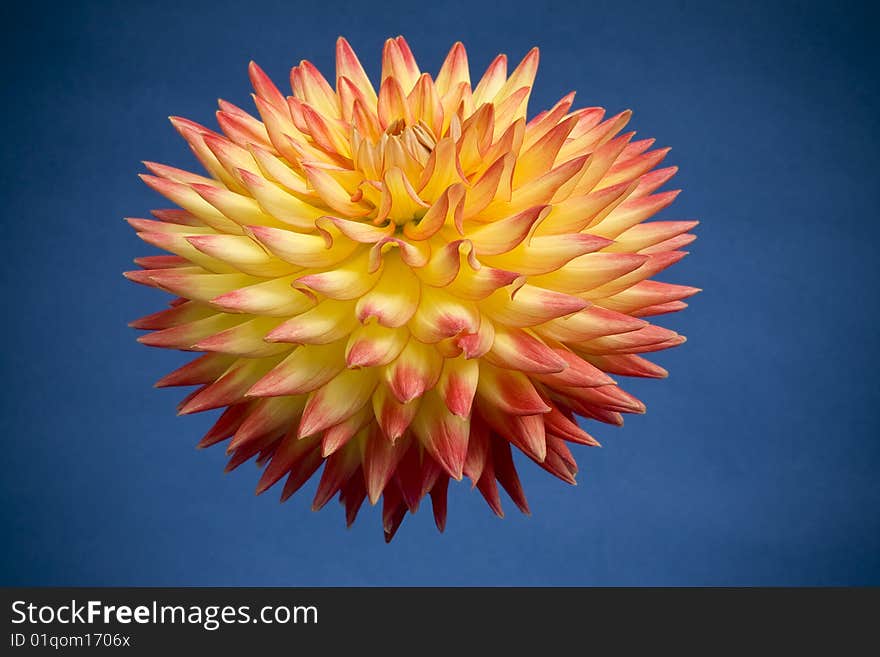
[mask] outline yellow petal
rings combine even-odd
[[[587,306],[588,302],[577,297],[532,285],[527,283],[521,287],[512,295],[505,289],[500,289],[481,302],[481,310],[498,323],[508,326],[520,328],[534,326],[558,317],[562,317],[576,312]]]
[[[475,304],[455,297],[448,293],[436,288],[423,287],[421,302],[409,325],[410,331],[421,342],[432,344],[444,339],[456,336],[463,333],[473,333],[478,330],[480,322],[480,314]]]
[[[248,226],[248,232],[271,252],[283,260],[300,267],[330,267],[339,263],[346,259],[358,248],[358,244],[342,237],[338,230],[333,229],[336,234],[332,235],[329,231],[325,234],[308,234],[261,226]]]
[[[244,286],[228,291],[209,300],[211,304],[227,312],[236,313],[246,313],[279,317],[289,317],[306,311],[316,304],[314,297],[292,287],[295,276],[284,277]]]
[[[378,283],[366,294],[358,300],[356,307],[357,319],[364,324],[371,318],[375,318],[379,324],[388,327],[400,327],[407,323],[416,311],[420,303],[421,287],[419,281],[409,268],[397,255],[385,259],[384,270]]]
[[[341,341],[323,345],[298,345],[291,354],[253,385],[247,395],[263,397],[297,395],[313,391],[327,383],[345,368],[344,352],[346,343]]]
[[[347,419],[359,411],[370,399],[378,381],[376,370],[375,369],[344,370],[328,382],[310,394],[304,409],[298,431],[300,437],[311,435]]]
[[[347,367],[351,368],[366,367],[375,367],[388,364],[400,355],[409,338],[409,332],[404,328],[388,328],[377,323],[370,323],[359,327],[351,335],[348,341],[345,354]]]
[[[444,361],[435,348],[411,338],[397,358],[383,370],[383,378],[390,391],[399,402],[405,404],[421,396],[435,385],[441,373]]]
[[[231,265],[241,272],[255,276],[270,277],[284,276],[296,271],[296,267],[271,255],[267,251],[251,238],[247,236],[227,235],[198,235],[188,237],[187,241],[200,251],[215,258]]]
[[[351,302],[331,300],[325,300],[313,308],[283,323],[265,337],[269,341],[286,342],[302,344],[327,344],[345,338],[357,325],[357,320],[354,314],[354,308]]]

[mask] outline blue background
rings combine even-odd
[[[10,585],[639,585],[880,584],[880,433],[878,429],[878,102],[876,20],[860,3],[450,2],[177,2],[8,3],[3,12],[2,282],[2,458],[0,462],[0,583]],[[577,88],[578,104],[635,109],[633,128],[674,148],[666,162],[682,167],[672,186],[686,190],[663,217],[702,219],[693,253],[664,278],[705,288],[688,310],[663,322],[691,337],[686,345],[657,357],[672,373],[667,381],[633,381],[629,388],[648,403],[648,415],[628,418],[626,428],[593,427],[604,449],[579,449],[580,485],[570,489],[532,465],[521,470],[534,515],[521,517],[507,501],[508,518],[499,521],[466,485],[452,487],[448,530],[437,536],[428,509],[408,519],[390,547],[383,544],[378,509],[367,508],[348,533],[336,503],[316,515],[308,510],[311,488],[281,507],[275,490],[255,498],[257,473],[251,463],[224,477],[224,449],[193,449],[212,417],[174,417],[180,391],[154,391],[152,382],[187,359],[184,355],[139,346],[125,322],[158,309],[166,297],[122,279],[133,257],[151,252],[121,220],[164,205],[136,176],[143,158],[187,167],[195,161],[165,118],[174,113],[211,124],[217,96],[250,108],[246,64],[253,57],[285,88],[289,67],[305,57],[331,73],[335,37],[345,34],[375,76],[383,40],[405,33],[425,70],[436,71],[452,42],[465,41],[475,75],[500,51],[517,60],[535,43],[543,53],[532,111]]]

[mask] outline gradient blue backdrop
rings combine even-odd
[[[0,584],[106,585],[464,585],[880,584],[878,381],[878,93],[875,18],[857,3],[629,2],[429,2],[178,2],[8,3],[3,16],[2,282],[2,458],[0,462]],[[254,497],[257,473],[251,463],[224,477],[224,451],[193,449],[212,417],[174,417],[179,391],[155,391],[150,385],[186,357],[140,346],[125,322],[159,308],[165,297],[121,278],[134,256],[149,252],[120,218],[143,215],[163,202],[136,179],[141,158],[188,166],[194,160],[165,117],[175,113],[211,124],[217,96],[250,107],[246,64],[253,57],[280,83],[302,57],[331,72],[335,37],[345,34],[375,74],[383,39],[406,34],[425,69],[435,71],[454,40],[464,40],[475,73],[502,50],[518,60],[533,44],[543,49],[533,111],[577,88],[579,104],[635,109],[633,128],[674,148],[667,161],[682,167],[674,183],[685,191],[664,217],[702,219],[693,253],[664,278],[706,288],[686,312],[663,321],[692,339],[657,359],[673,373],[667,381],[634,381],[631,387],[650,407],[647,416],[628,419],[625,429],[594,428],[605,448],[576,452],[583,469],[577,489],[561,484],[534,466],[522,470],[534,517],[521,517],[508,501],[508,518],[499,521],[466,485],[452,487],[448,531],[437,536],[428,510],[408,519],[392,545],[383,544],[377,510],[368,508],[348,533],[335,502],[318,515],[308,511],[310,491],[279,507],[276,492]]]

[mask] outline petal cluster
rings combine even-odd
[[[206,170],[202,175],[147,161],[143,180],[176,207],[153,211],[153,219],[128,219],[140,238],[168,254],[138,258],[129,279],[174,294],[169,308],[132,322],[147,345],[203,354],[158,382],[158,386],[197,386],[178,407],[182,414],[224,409],[199,446],[228,441],[229,470],[254,457],[264,467],[258,493],[284,479],[282,499],[290,497],[320,470],[314,509],[339,496],[350,525],[364,501],[381,502],[384,533],[389,541],[405,518],[429,494],[438,528],[445,526],[447,482],[468,477],[495,513],[502,515],[499,484],[524,513],[529,509],[513,461],[514,448],[563,481],[574,483],[577,467],[568,445],[597,445],[575,416],[621,425],[623,413],[644,413],[644,404],[617,386],[614,376],[664,377],[666,372],[640,355],[683,343],[683,336],[648,322],[649,317],[680,310],[696,288],[653,281],[652,276],[681,259],[696,221],[645,221],[674,201],[677,191],[656,191],[675,174],[675,167],[657,168],[668,151],[625,131],[630,111],[607,117],[600,107],[573,109],[574,93],[527,120],[527,107],[539,60],[536,48],[508,75],[506,56],[500,54],[473,86],[464,46],[455,43],[436,77],[421,72],[404,38],[385,42],[380,83],[375,87],[345,38],[337,41],[335,85],[306,60],[290,71],[291,95],[284,95],[256,64],[249,65],[256,115],[220,100],[217,131],[175,116],[172,122]]]

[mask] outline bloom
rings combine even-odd
[[[577,468],[567,444],[598,445],[574,416],[620,425],[623,413],[644,413],[644,405],[617,385],[612,375],[664,378],[666,371],[639,355],[678,345],[685,338],[644,318],[683,309],[696,288],[653,281],[649,278],[682,258],[696,221],[644,221],[671,203],[678,191],[656,192],[677,170],[657,167],[668,152],[622,131],[630,118],[629,110],[605,119],[601,107],[572,110],[574,93],[527,121],[527,104],[539,61],[534,48],[508,77],[505,55],[497,56],[476,86],[471,85],[465,47],[455,43],[435,79],[421,72],[404,38],[386,41],[377,92],[345,38],[337,41],[335,88],[306,60],[291,70],[292,95],[285,97],[254,62],[249,69],[259,119],[221,99],[217,132],[182,118],[171,119],[209,175],[148,162],[144,182],[179,207],[153,211],[154,219],[128,219],[143,240],[171,254],[136,259],[140,270],[125,273],[132,280],[176,295],[169,308],[133,322],[146,345],[205,353],[159,381],[158,386],[198,386],[178,407],[182,414],[225,408],[199,446],[228,440],[229,470],[254,457],[264,467],[258,493],[287,477],[281,499],[291,496],[323,465],[313,505],[317,510],[338,494],[350,525],[365,499],[381,503],[386,540],[429,494],[438,528],[445,527],[447,482],[467,476],[500,517],[499,483],[524,513],[529,509],[512,460],[512,446],[562,480],[573,484]]]

